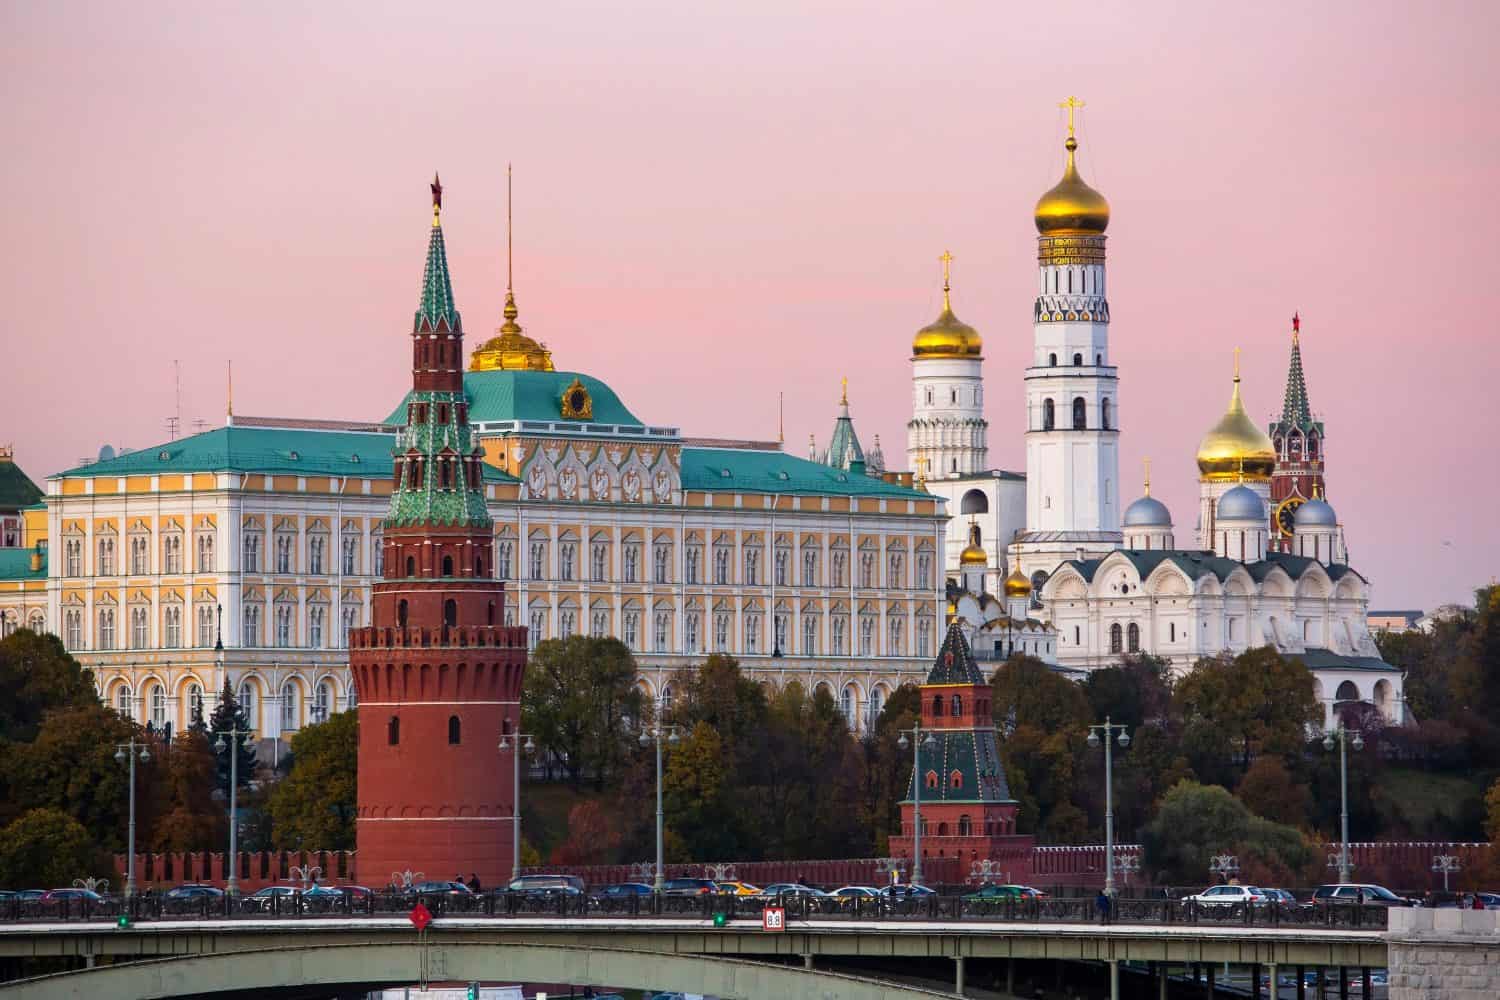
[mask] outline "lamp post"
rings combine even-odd
[[[1139,871],[1141,858],[1138,854],[1120,852],[1115,857],[1115,868],[1121,875],[1127,888],[1129,884],[1129,878],[1132,873]]]
[[[502,753],[513,751],[513,861],[511,878],[512,882],[520,876],[521,815],[520,810],[520,762],[523,754],[532,754],[536,749],[531,735],[518,732],[514,734],[503,733],[497,748]],[[524,746],[519,742],[524,738]],[[512,744],[512,736],[516,742]]]
[[[226,880],[226,894],[232,897],[238,894],[237,823],[237,771],[238,755],[241,745],[240,737],[249,737],[253,735],[253,730],[241,730],[232,725],[229,730],[221,733],[215,743],[215,750],[219,753],[230,752],[230,766],[229,797],[230,803],[228,841],[229,854],[228,859],[229,873]],[[230,737],[227,742],[225,736]]]
[[[1233,855],[1226,854],[1213,856],[1209,868],[1212,873],[1222,878],[1225,884],[1229,882],[1232,875],[1236,875],[1240,870],[1237,857]]]
[[[128,743],[118,744],[115,758],[117,762],[128,763],[128,795],[129,799],[127,843],[127,873],[124,891],[127,900],[135,895],[135,848],[136,814],[135,778],[137,760],[143,763],[148,762],[151,758],[146,744],[135,741],[133,732]]]
[[[1459,856],[1447,855],[1438,855],[1433,858],[1432,871],[1442,873],[1445,894],[1449,891],[1449,873],[1456,873],[1461,870],[1461,862]]]
[[[656,799],[656,857],[653,891],[660,894],[664,887],[664,841],[663,780],[663,742],[675,745],[680,740],[676,725],[662,725],[659,721],[641,731],[639,742],[643,748],[655,743]]]
[[[1090,725],[1087,743],[1092,748],[1097,748],[1101,742],[1101,731],[1105,757],[1105,776],[1106,808],[1105,814],[1106,840],[1106,867],[1104,892],[1112,897],[1115,893],[1114,821],[1112,803],[1112,747],[1116,741],[1123,749],[1129,746],[1130,738],[1123,724],[1113,724],[1107,715],[1105,723]]]
[[[1340,822],[1341,826],[1340,850],[1338,860],[1338,878],[1341,883],[1346,883],[1350,880],[1347,781],[1347,747],[1352,746],[1357,751],[1362,750],[1364,745],[1361,733],[1356,730],[1351,731],[1340,722],[1334,730],[1326,735],[1323,741],[1325,750],[1332,751],[1336,743],[1339,749],[1341,800]]]
[[[918,720],[910,730],[901,730],[897,745],[900,750],[911,748],[913,753],[912,787],[913,793],[913,852],[910,885],[923,885],[921,844],[922,824],[920,810],[920,794],[922,783],[920,768],[920,753],[922,749],[935,749],[936,741],[930,730],[923,739],[923,728]]]

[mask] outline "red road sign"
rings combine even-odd
[[[418,931],[423,931],[431,924],[433,917],[430,911],[420,900],[409,913],[409,920]]]
[[[785,907],[765,907],[762,912],[763,916],[762,930],[768,932],[783,932],[785,928]]]

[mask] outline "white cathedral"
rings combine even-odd
[[[1199,443],[1200,500],[1195,548],[1179,548],[1169,509],[1149,492],[1127,504],[1121,503],[1119,373],[1110,356],[1105,246],[1109,203],[1079,177],[1070,123],[1063,177],[1036,205],[1039,267],[1032,364],[1026,370],[1026,473],[989,467],[980,334],[956,318],[950,303],[949,254],[944,254],[944,303],[938,319],[918,332],[913,343],[913,416],[907,427],[909,467],[929,492],[947,498],[950,515],[944,560],[952,585],[949,612],[966,624],[977,653],[1034,652],[1061,670],[1078,676],[1137,652],[1159,656],[1183,673],[1202,657],[1269,644],[1310,667],[1328,725],[1344,706],[1373,705],[1391,725],[1405,721],[1402,673],[1382,661],[1366,624],[1370,584],[1348,564],[1340,522],[1322,494],[1323,425],[1308,412],[1296,327],[1283,421],[1271,427],[1275,440],[1252,421],[1243,405],[1237,359],[1230,407]]]

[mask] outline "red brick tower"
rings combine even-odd
[[[1312,418],[1300,351],[1300,316],[1294,315],[1292,322],[1292,344],[1283,410],[1280,420],[1270,423],[1267,428],[1278,454],[1270,486],[1271,548],[1291,552],[1295,511],[1304,502],[1325,496],[1324,455],[1325,432],[1322,421]]]
[[[968,876],[973,861],[991,860],[1014,881],[1028,876],[1034,837],[1015,834],[1018,803],[1011,796],[1000,757],[991,704],[992,689],[979,672],[961,628],[952,622],[926,683],[920,687],[922,739],[913,781],[920,780],[921,846],[923,859],[958,857],[961,876]],[[910,793],[902,804],[902,832],[890,840],[891,855],[912,858],[914,804]]]
[[[525,628],[503,628],[505,589],[493,576],[492,525],[483,494],[482,452],[470,432],[463,382],[463,340],[460,316],[454,305],[440,220],[441,185],[433,180],[433,220],[422,295],[412,334],[412,392],[407,396],[406,423],[395,442],[392,502],[384,524],[384,579],[373,586],[371,625],[351,634],[351,667],[358,690],[360,721],[357,834],[360,877],[374,885],[405,869],[441,879],[476,871],[486,885],[504,884],[511,872],[512,769],[500,766],[496,748],[502,730],[516,727],[526,648]]]

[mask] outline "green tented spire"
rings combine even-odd
[[[1312,422],[1300,351],[1300,317],[1294,314],[1291,355],[1281,420],[1283,424],[1304,429],[1308,428]]]
[[[847,393],[847,379],[843,379],[843,392],[840,402],[840,413],[836,420],[828,448],[824,456],[824,464],[847,471],[862,473],[866,472],[866,462],[865,455],[855,432],[850,414]]]
[[[433,221],[425,268],[421,301],[414,322],[414,331],[437,330],[445,322],[448,329],[456,332],[461,330],[461,318],[455,306],[451,280],[448,268],[443,232],[440,219],[442,187],[436,174],[431,185],[433,200]]]

